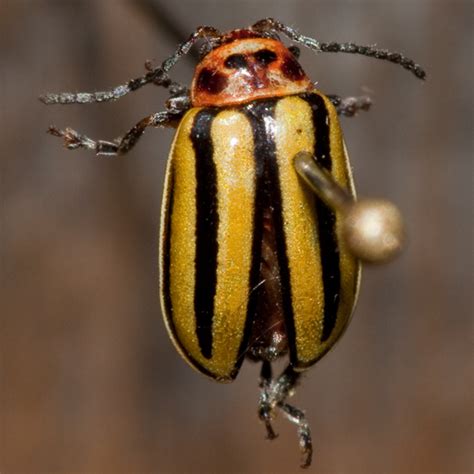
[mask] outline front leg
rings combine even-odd
[[[359,111],[363,110],[365,111],[369,110],[372,104],[371,98],[367,96],[351,97],[341,98],[340,96],[334,95],[328,95],[328,97],[336,108],[338,114],[343,115],[348,117],[352,117],[356,115]]]
[[[64,139],[65,146],[69,149],[85,148],[94,151],[97,156],[113,156],[125,154],[130,151],[142,135],[147,127],[152,126],[156,127],[163,126],[175,127],[183,114],[179,114],[166,111],[153,114],[143,119],[139,122],[123,136],[113,141],[98,140],[96,141],[69,128],[62,130],[52,126],[48,129],[48,133]]]

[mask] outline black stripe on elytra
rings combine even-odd
[[[174,203],[174,171],[171,164],[167,193],[167,206],[164,226],[162,248],[163,253],[162,258],[163,277],[162,284],[162,290],[164,305],[165,315],[174,333],[173,312],[170,288],[170,260],[171,238],[171,228],[172,214]]]
[[[165,315],[171,331],[172,331],[175,344],[179,346],[185,356],[199,371],[212,378],[217,378],[214,374],[201,365],[189,354],[181,342],[177,333],[173,318],[173,311],[170,287],[170,256],[172,240],[171,230],[172,216],[174,204],[175,178],[174,170],[172,167],[170,170],[169,182],[167,191],[167,205],[165,221],[163,222],[164,227],[162,247],[162,266],[163,270],[162,283],[162,289]]]
[[[341,282],[339,250],[336,233],[336,215],[325,203],[315,196],[316,204],[318,233],[319,237],[324,295],[324,315],[321,342],[326,341],[330,336],[335,326],[339,304]],[[328,112],[324,100],[317,94],[311,93],[303,96],[312,108],[312,117],[315,136],[315,154],[317,163],[330,172],[332,168],[330,149],[330,125]]]
[[[273,216],[281,283],[282,303],[285,316],[285,326],[292,360],[296,359],[295,335],[289,266],[283,222],[282,207],[282,199],[280,189],[280,183],[276,153],[275,137],[269,123],[274,120],[275,106],[279,99],[273,99],[250,103],[244,110],[252,125],[254,140],[254,155],[256,166],[256,190],[254,220],[254,228],[252,250],[252,264],[250,278],[250,289],[254,288],[259,284],[263,225],[263,212],[266,207],[273,206]],[[247,313],[247,325],[254,320],[258,295],[258,290],[250,295]]]
[[[196,114],[190,136],[195,154],[195,165],[196,187],[195,193],[196,213],[195,233],[196,237],[194,305],[196,324],[196,333],[202,355],[209,360],[212,356],[212,347],[213,337],[212,328],[214,309],[214,301],[217,279],[217,261],[218,245],[217,236],[219,219],[218,214],[217,189],[217,177],[216,168],[213,158],[213,148],[211,136],[211,127],[213,119],[219,110],[210,108],[202,110]]]
[[[162,250],[163,254],[162,256],[163,274],[162,287],[165,315],[169,326],[174,336],[174,341],[180,348],[192,364],[203,373],[212,378],[216,378],[216,376],[203,367],[194,359],[190,356],[182,344],[177,334],[173,318],[173,311],[170,287],[170,255],[172,238],[171,233],[172,214],[174,205],[174,197],[175,177],[173,167],[170,170],[168,193],[167,204],[167,213],[164,224],[163,245]]]

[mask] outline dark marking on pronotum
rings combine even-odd
[[[274,52],[270,50],[266,49],[262,49],[253,54],[255,58],[258,63],[265,66],[277,60],[277,54]]]
[[[261,244],[263,228],[263,209],[267,206],[273,206],[273,216],[274,228],[280,274],[280,279],[283,311],[285,316],[285,324],[290,350],[290,356],[292,360],[296,360],[295,331],[294,325],[289,264],[287,253],[282,211],[282,201],[280,189],[278,167],[277,163],[275,138],[272,133],[267,127],[268,119],[273,119],[275,106],[279,99],[254,102],[244,109],[251,122],[254,136],[254,154],[256,162],[256,198],[254,216],[254,230],[252,250],[252,266],[250,278],[250,288],[254,288],[259,282],[261,258]],[[248,306],[247,322],[252,321],[255,316],[257,292],[251,296]]]
[[[208,108],[202,110],[196,115],[190,136],[195,152],[196,194],[196,221],[195,225],[196,233],[195,279],[194,298],[194,306],[196,322],[196,332],[202,355],[208,359],[212,357],[212,343],[213,339],[212,326],[217,276],[217,261],[218,245],[217,236],[219,219],[218,214],[217,189],[217,176],[216,167],[213,158],[213,148],[211,136],[211,125],[214,117],[218,113],[217,109]]]
[[[207,92],[211,94],[217,94],[223,91],[227,85],[228,80],[226,76],[218,71],[207,68],[204,68],[199,74],[197,81],[197,88],[198,90]]]
[[[247,67],[248,65],[246,56],[242,54],[233,54],[229,56],[228,56],[224,63],[224,67],[231,69],[242,69]]]
[[[286,77],[291,80],[300,80],[304,78],[305,74],[302,68],[296,59],[292,56],[287,56],[281,65],[281,70]]]
[[[316,203],[322,272],[324,292],[324,316],[321,343],[329,338],[336,323],[340,297],[341,281],[339,250],[336,233],[336,217],[333,211],[316,196]],[[329,116],[323,99],[318,94],[308,94],[304,96],[312,108],[313,122],[315,133],[315,154],[317,162],[330,172],[332,167],[330,152]]]

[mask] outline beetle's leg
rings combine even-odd
[[[301,467],[307,467],[311,464],[312,456],[312,442],[310,429],[303,412],[293,406],[286,403],[287,398],[291,397],[300,377],[301,373],[296,372],[290,364],[277,379],[271,382],[266,393],[267,397],[264,405],[260,404],[260,409],[264,406],[270,407],[270,413],[276,408],[281,409],[285,415],[290,421],[298,426],[298,432],[299,444],[303,457]],[[264,366],[261,367],[263,372]]]
[[[300,448],[303,456],[301,467],[304,468],[311,466],[313,452],[311,432],[310,428],[303,411],[293,406],[286,403],[281,403],[279,406],[289,421],[290,421],[298,426],[298,435]]]
[[[258,407],[258,413],[260,420],[264,422],[267,432],[267,439],[272,440],[278,436],[273,429],[271,422],[273,416],[274,406],[271,402],[270,397],[270,390],[272,383],[272,370],[271,363],[263,359],[260,377],[260,384],[261,390]]]
[[[64,130],[60,130],[53,126],[49,128],[48,133],[60,137],[64,138],[65,146],[70,149],[82,148],[86,148],[93,151],[98,155],[112,156],[126,153],[133,147],[144,132],[147,127],[152,126],[156,127],[163,126],[175,126],[181,116],[167,111],[150,115],[139,122],[123,136],[111,142],[102,140],[95,141],[84,135],[80,134],[73,129],[67,128]]]
[[[201,38],[206,37],[210,42],[217,41],[221,34],[219,31],[211,27],[203,26],[196,29],[190,36],[187,41],[180,44],[174,54],[161,63],[161,65],[153,69],[146,74],[138,78],[131,80],[125,84],[120,85],[111,90],[90,93],[86,92],[75,93],[67,92],[57,94],[51,93],[46,94],[40,97],[41,101],[46,104],[76,104],[112,101],[116,100],[131,92],[151,83],[162,86],[169,89],[172,94],[183,89],[183,86],[171,80],[168,74],[170,70],[183,55],[187,54],[195,42]]]
[[[176,82],[173,82],[167,87],[172,97],[180,95],[190,95],[190,91],[188,87]],[[153,72],[156,68],[153,66],[153,62],[150,60],[145,60],[145,69],[150,72]],[[163,86],[163,85],[158,77],[156,80],[152,81],[153,84],[159,86]]]
[[[328,95],[328,97],[336,108],[338,114],[343,115],[348,117],[352,117],[356,115],[359,111],[363,110],[365,111],[369,110],[372,104],[370,97],[366,96],[352,97],[348,97],[342,98],[336,95]]]
[[[388,61],[397,64],[410,71],[419,79],[426,79],[426,74],[420,65],[416,63],[402,54],[382,49],[375,48],[374,46],[361,46],[350,42],[346,43],[340,43],[334,42],[326,43],[300,34],[294,29],[272,18],[266,18],[255,23],[251,29],[261,32],[271,34],[277,32],[281,32],[290,39],[305,46],[317,52],[341,52],[362,55]]]

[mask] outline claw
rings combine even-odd
[[[93,149],[95,148],[95,142],[84,136],[82,136],[72,129],[67,127],[64,131],[59,129],[54,126],[50,126],[46,132],[54,136],[63,138],[65,147],[69,149],[76,149],[82,147]]]

